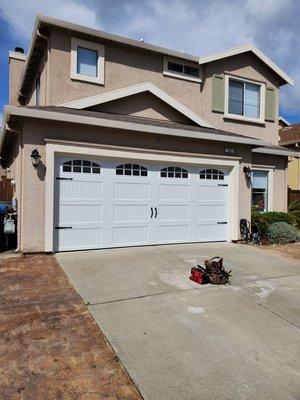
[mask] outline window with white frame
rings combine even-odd
[[[163,74],[168,76],[172,76],[183,79],[195,81],[197,82],[201,82],[200,69],[199,65],[191,63],[190,62],[177,59],[170,58],[168,57],[164,57],[164,69]]]
[[[226,115],[244,119],[247,119],[261,121],[263,120],[264,100],[264,84],[227,76],[226,83],[226,97],[225,102],[227,105],[226,110]]]
[[[252,206],[258,211],[265,212],[263,211],[268,211],[268,171],[260,170],[254,170],[252,173]]]
[[[100,44],[79,39],[75,38],[71,38],[71,78],[73,79],[95,83],[104,84],[104,55],[105,47]]]

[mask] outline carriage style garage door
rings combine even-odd
[[[227,219],[228,177],[225,171],[217,167],[194,167],[127,162],[93,159],[75,157],[56,157],[55,174],[54,247],[55,251],[104,248],[165,243],[199,242],[208,241],[227,241]]]

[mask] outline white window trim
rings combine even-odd
[[[263,171],[268,172],[268,189],[267,187],[268,193],[268,197],[267,202],[268,200],[267,206],[268,204],[266,212],[273,211],[273,194],[274,186],[273,188],[274,182],[274,171],[275,167],[258,166],[258,165],[252,167],[252,171]],[[251,184],[251,206],[252,204],[252,182]]]
[[[189,81],[200,83],[202,82],[201,76],[202,74],[202,70],[201,66],[195,64],[190,62],[170,57],[164,57],[163,66],[163,75],[172,77]],[[172,71],[168,70],[168,62],[173,62],[182,65],[187,65],[192,67],[199,68],[199,78],[190,76],[183,73],[177,72]]]
[[[71,40],[71,79],[95,83],[99,84],[104,85],[104,76],[105,46],[94,42],[87,41],[72,37]],[[82,47],[91,50],[95,50],[98,54],[97,69],[98,73],[97,77],[89,76],[77,73],[77,51],[78,47]]]
[[[248,122],[252,122],[265,125],[265,87],[266,87],[265,83],[237,77],[229,75],[225,75],[225,98],[224,102],[225,108],[224,118],[229,119],[239,120]],[[229,105],[229,79],[254,84],[260,86],[260,118],[251,118],[234,114],[229,113],[228,109]]]

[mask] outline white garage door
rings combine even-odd
[[[228,195],[227,172],[217,167],[193,167],[125,162],[83,158],[57,157],[55,171],[55,222],[54,247],[56,251],[103,248],[152,244],[212,241],[227,241],[227,199]]]

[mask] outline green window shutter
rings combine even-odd
[[[275,121],[275,91],[274,89],[270,87],[266,87],[265,100],[265,120],[271,121]]]
[[[212,80],[212,111],[220,112],[224,113],[224,75],[218,75],[214,74]]]

